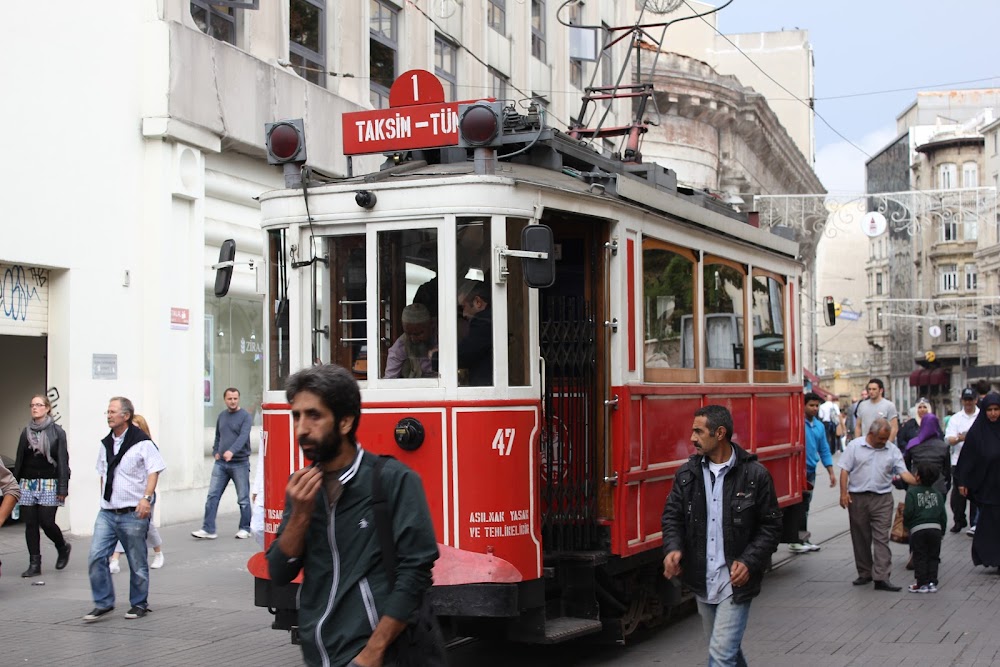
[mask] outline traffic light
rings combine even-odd
[[[304,131],[304,123],[302,119],[291,119],[265,124],[266,146],[268,163],[274,165],[294,163],[304,163],[306,159],[306,145]]]
[[[824,297],[824,307],[823,309],[824,319],[827,326],[834,326],[836,322],[836,305],[832,296]]]
[[[500,146],[503,134],[503,104],[499,102],[481,101],[469,104],[460,104],[458,109],[459,125],[459,139],[458,146],[466,148],[493,147]]]

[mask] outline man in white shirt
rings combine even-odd
[[[951,463],[953,475],[968,431],[978,416],[980,411],[977,405],[977,394],[971,387],[967,387],[961,391],[962,410],[956,413],[950,418],[945,434],[945,438],[950,447]],[[971,525],[968,533],[974,535],[976,520],[976,507],[969,501],[969,521],[966,520],[966,507],[967,499],[958,490],[958,481],[953,479],[950,504],[953,513],[955,524],[951,529],[951,533],[958,533],[967,525]]]
[[[823,423],[825,428],[828,443],[831,453],[836,453],[839,448],[839,439],[836,434],[836,428],[840,421],[840,416],[841,412],[836,394],[830,394],[827,399],[819,408],[818,417]]]

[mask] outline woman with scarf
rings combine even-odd
[[[923,415],[918,433],[912,438],[907,441],[899,440],[904,447],[903,454],[907,469],[914,473],[918,464],[926,464],[934,468],[939,477],[932,487],[947,497],[951,475],[950,452],[948,445],[941,435],[939,420],[934,414],[928,412]]]
[[[915,408],[915,418],[909,419],[901,425],[897,437],[897,443],[900,450],[903,451],[911,440],[918,436],[922,422],[924,417],[932,412],[932,408],[929,402],[926,398],[920,398],[917,402]],[[943,437],[944,434],[942,430],[939,435]]]
[[[974,564],[989,567],[1000,566],[1000,394],[993,392],[984,397],[980,413],[969,430],[957,464],[956,477],[960,493],[974,501],[979,509],[979,516],[972,546],[972,559]]]
[[[30,561],[28,569],[22,573],[21,577],[33,577],[41,574],[40,528],[54,544],[57,550],[56,569],[64,569],[68,563],[71,546],[65,539],[55,520],[57,508],[63,505],[68,493],[70,473],[66,433],[51,417],[51,403],[46,396],[40,394],[32,396],[30,403],[31,420],[20,436],[13,473],[19,481],[21,490],[20,514],[25,523],[25,535]]]

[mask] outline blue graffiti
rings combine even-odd
[[[21,265],[13,265],[6,269],[0,277],[0,312],[4,317],[15,320],[25,321],[28,314],[28,307],[32,299],[38,299],[37,286],[44,286],[48,279],[48,270],[31,268],[30,273],[33,284],[29,284],[29,275]]]

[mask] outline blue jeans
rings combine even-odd
[[[114,607],[115,597],[112,576],[108,567],[108,559],[113,553],[116,542],[120,541],[124,547],[130,570],[130,589],[129,600],[132,607],[148,607],[149,574],[146,541],[149,519],[141,519],[133,512],[117,514],[107,510],[100,510],[97,516],[90,548],[88,565],[90,583],[93,597],[96,607],[105,608]]]
[[[750,606],[750,602],[735,603],[731,596],[717,604],[706,603],[699,600],[697,602],[705,633],[709,641],[709,667],[746,667],[747,663],[741,649],[742,638],[748,621]]]
[[[220,500],[230,480],[232,480],[236,490],[240,512],[240,520],[239,529],[249,531],[251,522],[250,483],[249,479],[250,467],[249,460],[227,462],[220,459],[215,461],[205,508],[205,514],[202,529],[208,533],[216,534],[216,517]]]

